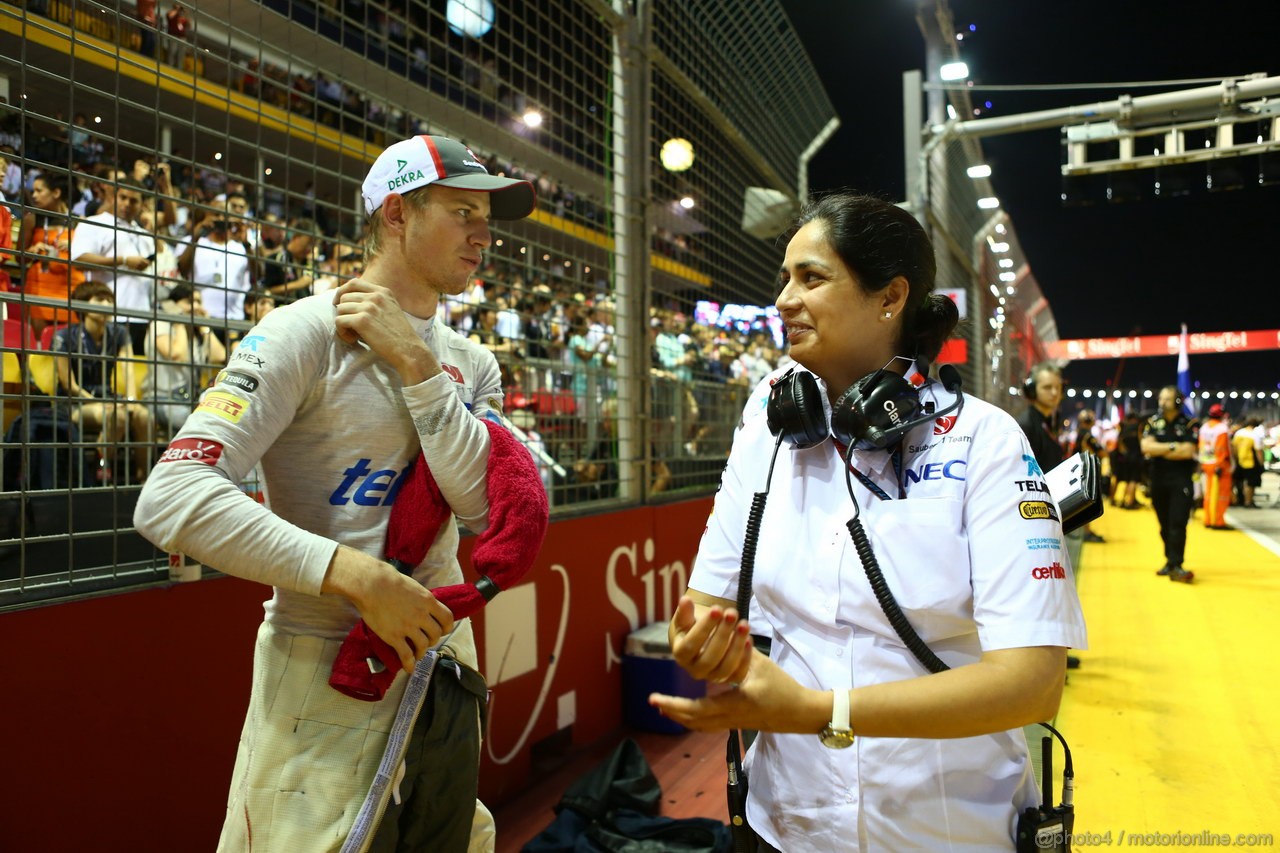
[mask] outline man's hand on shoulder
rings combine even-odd
[[[363,344],[397,370],[406,386],[418,384],[441,372],[437,359],[423,340],[416,334],[390,289],[355,278],[335,289],[336,333],[345,342],[352,345]]]

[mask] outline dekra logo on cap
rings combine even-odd
[[[406,174],[397,176],[388,181],[387,187],[388,191],[393,191],[399,187],[413,182],[425,180],[425,174],[420,170],[413,170]]]

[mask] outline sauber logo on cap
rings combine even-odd
[[[157,463],[167,463],[181,461],[196,461],[212,466],[217,463],[223,450],[223,446],[216,442],[201,439],[189,438],[183,438],[172,441]]]

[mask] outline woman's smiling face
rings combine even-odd
[[[893,354],[892,339],[898,324],[887,322],[881,311],[882,294],[866,294],[857,278],[828,242],[825,222],[815,219],[799,229],[788,244],[780,279],[783,288],[775,302],[786,328],[792,358],[822,378],[833,393],[839,393],[859,379],[882,366]]]

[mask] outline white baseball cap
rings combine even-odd
[[[523,219],[536,208],[536,195],[533,185],[527,181],[491,175],[470,149],[456,140],[438,136],[421,135],[392,144],[377,157],[362,185],[362,193],[367,215],[372,215],[392,192],[404,193],[432,184],[489,193],[492,219],[510,220]]]

